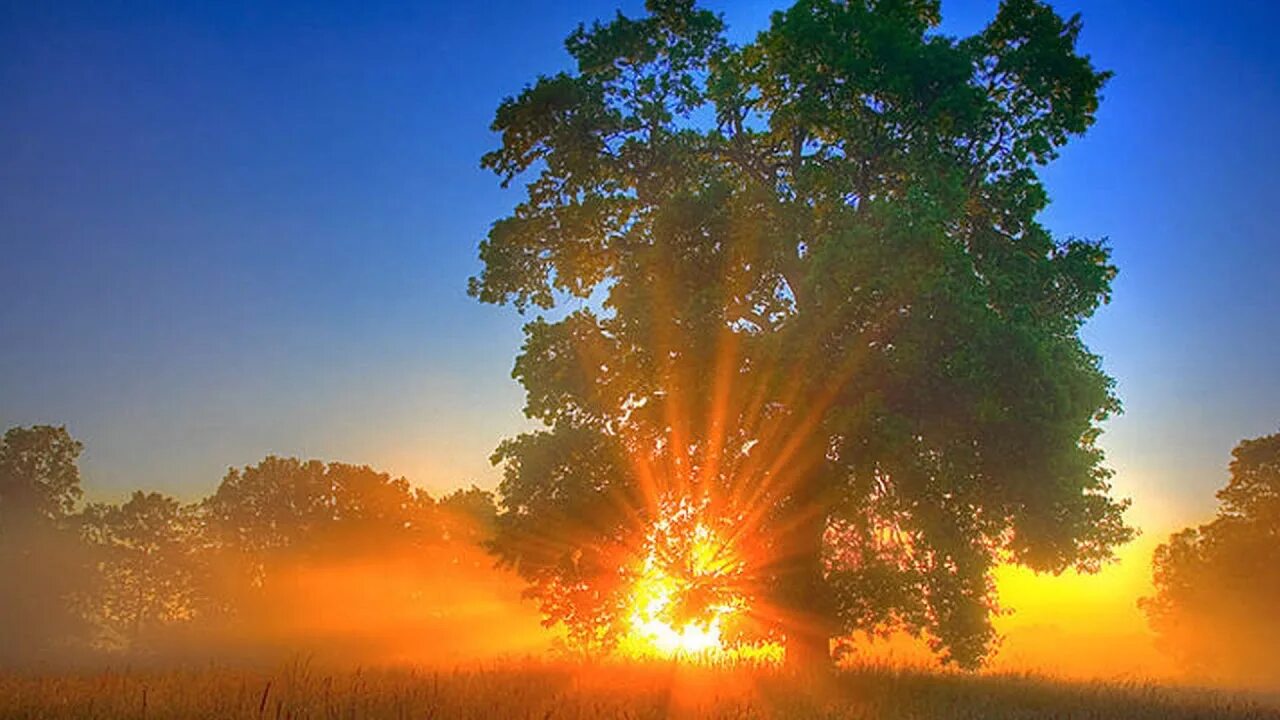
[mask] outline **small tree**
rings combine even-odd
[[[527,196],[479,245],[483,270],[468,288],[479,300],[558,313],[530,321],[514,373],[526,390],[526,413],[547,426],[501,444],[493,458],[504,467],[497,548],[527,578],[551,620],[565,621],[575,637],[608,645],[625,615],[619,560],[671,494],[713,494],[767,546],[752,560],[762,595],[786,637],[790,662],[822,662],[832,635],[894,626],[927,636],[943,658],[974,666],[992,649],[993,565],[1007,559],[1039,570],[1096,569],[1130,535],[1096,443],[1100,422],[1119,407],[1111,382],[1079,337],[1080,326],[1107,297],[1115,271],[1101,242],[1055,238],[1035,219],[1048,202],[1036,170],[1091,125],[1106,77],[1076,50],[1080,18],[1063,19],[1038,0],[1004,0],[989,26],[967,39],[942,35],[937,0],[803,0],[773,15],[769,28],[741,48],[726,42],[721,19],[686,0],[649,0],[647,15],[580,27],[566,41],[577,68],[538,80],[499,106],[493,125],[502,145],[482,159],[506,183],[525,176]]]
[[[1166,650],[1191,668],[1238,679],[1272,681],[1280,678],[1274,658],[1280,642],[1280,433],[1241,442],[1233,451],[1229,483],[1216,494],[1221,504],[1217,517],[1208,523],[1176,533],[1156,550],[1153,561],[1153,578],[1156,594],[1139,602]]]

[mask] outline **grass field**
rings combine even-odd
[[[527,718],[539,719],[746,718],[860,718],[870,719],[948,718],[1280,718],[1280,704],[1265,697],[1135,683],[1076,683],[1029,676],[952,674],[882,666],[855,668],[816,680],[801,680],[777,671],[693,668],[662,665],[595,667],[530,662],[452,670],[363,670],[329,673],[300,662],[271,673],[213,669],[193,671],[126,670],[50,675],[0,675],[0,716],[13,719],[76,718],[342,719]]]

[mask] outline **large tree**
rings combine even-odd
[[[1267,436],[1243,441],[1233,451],[1228,484],[1216,494],[1220,502],[1219,514],[1211,522],[1177,532],[1155,551],[1153,563],[1155,595],[1140,602],[1166,650],[1193,669],[1238,680],[1273,683],[1280,679],[1273,654],[1280,643],[1280,572],[1280,433]]]
[[[497,550],[526,577],[553,621],[564,621],[580,640],[609,644],[625,615],[619,558],[675,494],[710,498],[753,543],[751,579],[760,604],[772,607],[791,661],[805,663],[826,657],[830,636],[897,626],[927,637],[944,659],[976,665],[992,650],[993,565],[1007,560],[1050,572],[1096,569],[1129,536],[1097,444],[1100,423],[1119,408],[1111,380],[1078,335],[1082,324],[1107,299],[1115,270],[1101,241],[1056,238],[1036,220],[1048,199],[1036,171],[1093,123],[1105,74],[1076,50],[1080,18],[1064,19],[1038,0],[1004,0],[988,27],[966,39],[941,35],[936,0],[804,0],[773,15],[768,28],[743,47],[726,42],[722,19],[683,0],[649,0],[647,14],[579,27],[566,41],[577,68],[539,79],[500,105],[493,124],[502,144],[482,160],[507,183],[523,177],[528,195],[479,245],[483,268],[468,289],[482,301],[536,310],[513,373],[527,391],[526,413],[547,426],[502,443],[493,458],[505,468]]]

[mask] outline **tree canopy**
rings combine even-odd
[[[649,0],[646,14],[580,26],[565,42],[576,69],[542,77],[500,104],[492,126],[502,143],[481,161],[506,183],[523,180],[527,195],[479,244],[483,269],[468,288],[479,300],[533,312],[513,373],[526,389],[526,413],[546,426],[502,443],[493,456],[504,468],[496,550],[529,580],[548,615],[585,643],[608,646],[625,618],[618,560],[673,494],[709,496],[754,539],[752,578],[796,661],[824,656],[831,636],[899,627],[927,637],[942,657],[972,667],[992,651],[993,565],[1010,560],[1039,570],[1096,569],[1130,534],[1096,443],[1101,422],[1120,408],[1111,381],[1079,336],[1080,327],[1108,297],[1115,270],[1103,241],[1054,237],[1036,218],[1049,201],[1037,171],[1093,123],[1106,74],[1075,48],[1082,24],[1035,0],[1005,0],[982,32],[961,39],[942,34],[937,0],[803,0],[773,15],[767,29],[743,46],[728,43],[721,18],[684,0]]]
[[[34,426],[8,428],[0,442],[0,533],[21,531],[33,525],[58,523],[72,513],[82,493],[77,460],[84,447],[71,437],[65,427]]]
[[[1275,682],[1280,676],[1274,661],[1275,648],[1280,645],[1280,484],[1280,433],[1243,441],[1233,450],[1229,483],[1216,494],[1220,502],[1219,514],[1211,522],[1177,532],[1156,550],[1153,561],[1154,596],[1142,599],[1141,604],[1166,649],[1190,667],[1235,680]]]
[[[413,490],[405,478],[395,478],[366,466],[269,456],[256,465],[230,469],[204,507],[211,529],[225,548],[265,558],[277,553],[298,556],[329,552],[338,547],[345,552],[378,547],[380,543],[400,541],[404,536],[434,532],[434,500],[421,490]]]

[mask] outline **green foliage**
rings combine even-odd
[[[1006,0],[985,30],[962,40],[938,34],[939,4],[928,0],[854,1],[803,0],[773,15],[769,28],[743,47],[728,44],[719,18],[684,1],[649,2],[647,15],[580,27],[566,42],[577,71],[543,78],[499,106],[493,126],[503,143],[482,160],[507,183],[524,176],[528,197],[479,244],[483,269],[468,288],[481,301],[559,312],[531,321],[513,374],[527,390],[526,412],[548,427],[502,444],[493,458],[505,466],[497,550],[531,582],[549,615],[584,637],[618,608],[617,582],[582,567],[606,567],[614,548],[644,520],[643,489],[700,486],[768,505],[761,530],[774,540],[760,572],[773,600],[808,619],[787,629],[796,646],[805,626],[823,629],[810,644],[825,647],[826,635],[899,625],[929,636],[942,656],[971,667],[991,652],[992,566],[1006,558],[1040,570],[1095,569],[1130,537],[1096,443],[1100,423],[1119,408],[1112,382],[1078,336],[1082,324],[1108,297],[1115,270],[1101,241],[1054,238],[1035,218],[1048,202],[1036,170],[1092,124],[1106,74],[1076,51],[1080,19],[1063,19],[1038,0]]]
[[[1280,530],[1280,433],[1241,442],[1233,451],[1229,483],[1216,494],[1221,504],[1218,516],[1209,523],[1177,532],[1156,550],[1153,561],[1154,596],[1140,601],[1153,629],[1158,633],[1165,648],[1193,669],[1238,681],[1276,682],[1280,677],[1274,662],[1275,647],[1280,646]]]

